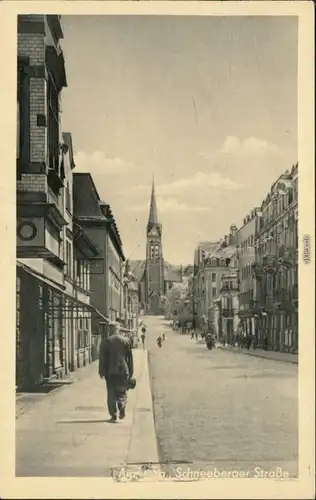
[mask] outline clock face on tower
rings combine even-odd
[[[31,222],[22,222],[18,225],[17,230],[17,234],[19,238],[23,241],[29,241],[35,238],[37,231],[36,226]]]
[[[150,232],[150,236],[158,236],[158,233],[156,228],[153,228]]]

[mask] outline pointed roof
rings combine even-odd
[[[150,208],[148,222],[148,226],[152,227],[159,224],[158,220],[157,211],[156,201],[155,190],[155,183],[154,178],[153,176],[152,189],[151,195]]]

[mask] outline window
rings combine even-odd
[[[75,277],[77,285],[79,285],[80,287],[81,279],[81,263],[79,259],[77,259],[75,263]]]
[[[217,293],[217,289],[218,288],[214,287],[212,289],[212,297],[216,297]]]
[[[213,283],[216,282],[216,273],[212,273],[212,281]]]
[[[70,241],[66,240],[66,273],[68,277],[72,278],[72,247]]]
[[[17,172],[19,178],[20,174],[27,171],[29,160],[29,130],[30,126],[29,115],[30,100],[29,89],[29,78],[26,70],[29,63],[27,58],[18,58],[17,79],[17,142],[16,144]]]
[[[157,244],[155,247],[155,257],[157,258],[159,255],[159,248]]]
[[[66,198],[65,202],[66,206],[66,210],[71,214],[72,212],[71,201],[70,186],[69,181],[67,181],[66,186],[65,194]]]
[[[49,167],[59,173],[59,95],[53,77],[49,71],[47,86],[47,98],[48,120],[48,145],[49,163]]]
[[[150,257],[151,259],[154,258],[154,246],[150,246]]]

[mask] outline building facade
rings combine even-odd
[[[231,256],[228,264],[226,273],[223,274],[221,280],[221,286],[218,303],[219,305],[219,322],[221,327],[221,331],[219,336],[219,340],[223,339],[229,344],[231,344],[237,332],[239,324],[239,286],[237,262],[236,255],[236,251]]]
[[[192,285],[193,289],[193,307],[194,327],[199,330],[204,331],[208,330],[208,315],[210,286],[206,284],[206,278],[209,279],[210,269],[208,258],[217,247],[218,249],[219,242],[204,241],[199,243],[195,251],[194,256],[193,283]],[[208,290],[206,292],[206,286]]]
[[[193,299],[194,307],[195,327],[202,332],[212,331],[218,340],[222,333],[222,328],[220,291],[222,287],[222,277],[227,271],[227,262],[236,251],[237,239],[237,227],[233,224],[230,228],[230,232],[221,241],[215,242],[200,242],[195,252],[194,263],[193,288]]]
[[[115,322],[124,323],[125,316],[124,305],[124,282],[123,278],[124,272],[125,254],[124,256],[122,241],[110,205],[102,202],[101,207],[103,213],[108,221],[107,225],[106,240],[107,260],[106,264],[108,296],[108,316],[111,322]]]
[[[254,208],[244,219],[241,227],[238,232],[238,277],[240,289],[239,298],[239,316],[242,328],[245,335],[252,335],[257,334],[255,319],[253,311],[257,298],[257,283],[253,273],[253,269],[255,262],[255,251],[256,229],[256,225],[260,211],[260,208]]]
[[[75,320],[76,315],[86,316],[89,324],[89,300],[76,294],[72,276],[74,247],[73,242],[72,185],[72,173],[74,166],[71,134],[62,131],[61,116],[62,89],[67,86],[64,56],[60,44],[63,34],[60,15],[24,15],[18,17],[18,71],[17,94],[17,248],[16,325],[16,387],[26,390],[54,377],[62,377],[77,365],[73,362],[76,352],[70,340],[77,335]],[[89,359],[89,352],[83,357],[86,363]],[[85,345],[89,351],[89,334]]]
[[[261,337],[266,338],[265,342],[268,348],[279,351],[298,352],[298,204],[298,164],[292,167],[291,171],[287,171],[275,182],[266,198],[262,204],[260,217],[258,217],[256,231],[256,256],[254,268],[254,275],[257,281],[258,294],[256,302],[257,322]]]
[[[123,323],[125,318],[124,303],[124,293],[123,270],[125,258],[122,247],[122,243],[116,223],[110,206],[101,200],[93,180],[89,173],[74,173],[73,177],[74,199],[74,220],[79,227],[81,227],[98,252],[97,256],[89,258],[90,276],[90,288],[91,304],[98,313],[92,315],[91,331],[93,347],[93,360],[97,357],[98,349],[102,333],[108,334],[110,322],[118,322]]]
[[[229,292],[226,292],[226,281],[234,283],[235,278],[232,276],[236,272],[237,260],[237,228],[235,224],[232,224],[229,231],[229,234],[225,236],[212,253],[208,257],[206,261],[207,277],[207,292],[208,300],[207,305],[208,329],[212,331],[218,341],[225,335],[230,334],[231,326],[235,324],[235,313],[231,316],[227,316],[227,311],[231,312],[235,311],[235,307],[229,305],[232,299],[231,295],[235,295],[235,284],[233,289],[229,288]],[[231,277],[227,278],[228,268],[230,272]],[[225,315],[222,313],[225,309]]]

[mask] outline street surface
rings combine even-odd
[[[173,476],[191,470],[213,471],[217,468],[223,472],[235,469],[246,472],[247,477],[262,477],[270,471],[288,474],[292,477],[298,475],[298,365],[218,349],[209,351],[205,345],[192,340],[190,335],[183,335],[170,329],[167,321],[160,317],[143,317],[147,328],[147,346],[149,350],[150,372],[154,403],[154,414],[160,459],[163,463],[162,470]],[[163,331],[167,335],[163,348],[157,348],[156,339]]]

